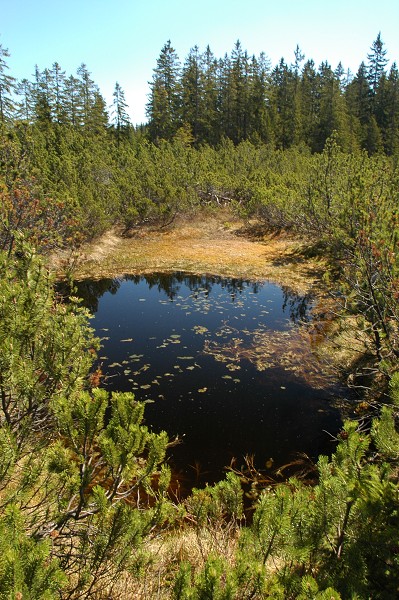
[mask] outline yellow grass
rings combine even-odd
[[[324,269],[323,263],[302,258],[300,250],[306,243],[284,233],[279,235],[267,234],[254,236],[255,224],[247,223],[233,217],[230,213],[226,212],[218,215],[204,213],[191,217],[181,218],[165,229],[148,226],[141,227],[126,236],[115,230],[106,233],[99,239],[83,248],[79,254],[74,273],[76,279],[90,278],[117,277],[127,274],[141,274],[153,272],[163,272],[184,271],[196,274],[216,275],[260,280],[267,279],[290,287],[297,292],[306,293],[319,282]],[[55,266],[60,275],[64,266],[62,259],[67,260],[65,256],[57,259]]]

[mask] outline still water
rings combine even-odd
[[[138,400],[150,400],[145,411],[146,424],[154,431],[166,430],[170,439],[179,436],[181,443],[170,450],[169,460],[182,478],[194,484],[213,482],[223,477],[224,468],[234,457],[239,468],[245,455],[254,455],[256,466],[261,469],[272,459],[274,468],[285,464],[301,451],[316,459],[319,454],[333,452],[332,437],[341,425],[339,412],[334,406],[334,398],[340,393],[335,383],[327,377],[317,359],[304,324],[312,320],[312,298],[295,294],[274,284],[177,273],[128,277],[121,279],[79,282],[78,291],[93,314],[92,325],[102,342],[99,361],[106,376],[104,384],[109,390],[133,391]]]

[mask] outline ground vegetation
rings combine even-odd
[[[398,596],[398,486],[399,324],[398,71],[394,62],[388,71],[386,53],[380,33],[355,77],[324,62],[318,68],[297,49],[292,66],[282,60],[273,69],[264,55],[250,58],[237,41],[231,55],[217,60],[208,46],[204,54],[194,47],[182,67],[170,41],[163,47],[151,85],[147,126],[131,126],[122,87],[116,84],[110,121],[105,101],[84,63],[69,77],[57,62],[43,71],[36,67],[34,81],[17,81],[8,73],[6,48],[0,51],[0,598],[171,598],[183,600],[266,598],[392,598]],[[93,368],[98,343],[90,329],[88,315],[72,291],[63,299],[57,293],[49,259],[63,251],[63,274],[70,279],[89,242],[107,232],[110,244],[133,243],[151,229],[152,239],[176,236],[183,219],[206,212],[221,223],[226,244],[240,231],[226,215],[227,208],[263,244],[268,238],[292,240],[290,262],[303,266],[305,258],[319,265],[319,280],[333,300],[335,314],[329,325],[336,341],[355,331],[357,360],[346,365],[353,387],[362,392],[356,419],[346,422],[336,441],[338,446],[332,458],[320,457],[310,486],[297,477],[275,484],[254,471],[232,472],[215,486],[194,490],[184,501],[170,494],[170,473],[165,460],[169,441],[166,433],[156,434],[143,422],[145,407],[130,393],[108,395],[101,387],[101,372]],[[244,492],[252,499],[250,515],[244,511]],[[286,250],[278,256],[281,265],[287,258]],[[191,270],[195,270],[195,256],[191,255]],[[209,247],[216,240],[208,234]]]

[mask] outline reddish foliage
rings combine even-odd
[[[17,179],[10,190],[5,184],[0,182],[0,247],[4,249],[11,249],[14,241],[15,232],[22,232],[29,241],[40,250],[45,251],[66,244],[76,244],[80,242],[79,221],[71,215],[64,201],[50,198],[41,193],[34,179],[25,180]]]

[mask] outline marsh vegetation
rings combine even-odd
[[[0,598],[78,599],[111,597],[236,600],[271,598],[370,598],[387,600],[397,596],[399,576],[398,530],[399,402],[399,220],[398,205],[399,77],[395,63],[388,72],[380,34],[354,78],[344,81],[342,69],[301,63],[299,48],[294,66],[281,61],[274,69],[259,58],[250,62],[238,42],[230,58],[217,61],[210,51],[191,54],[181,73],[170,42],[163,48],[151,88],[148,126],[134,128],[126,117],[122,89],[115,95],[114,120],[109,122],[103,98],[84,64],[69,78],[57,64],[18,84],[7,72],[7,50],[0,50]],[[178,452],[189,454],[179,465],[209,460],[173,438],[196,433],[221,451],[218,471],[204,477],[182,497],[176,486]],[[342,427],[335,407],[326,395],[338,380],[355,394],[339,405]],[[293,449],[305,449],[315,461],[303,460],[295,472],[279,467]],[[333,437],[333,454],[324,455],[323,442],[306,447],[325,427]],[[220,468],[237,454],[238,462],[220,479]],[[162,64],[172,76],[168,90],[163,89]],[[103,303],[117,305],[104,317]],[[179,419],[189,412],[191,429]],[[253,451],[255,457],[241,463],[244,453]],[[160,98],[174,109],[165,113]],[[83,307],[79,293],[96,317]]]

